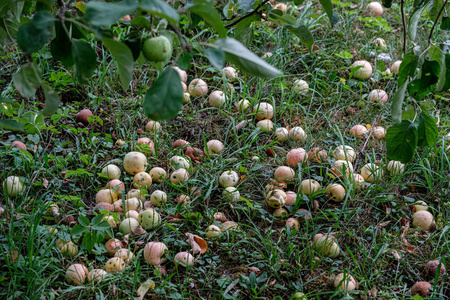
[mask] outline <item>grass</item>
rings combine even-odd
[[[1,114],[28,120],[29,134],[1,133],[0,177],[20,176],[26,184],[24,195],[11,199],[2,192],[0,198],[5,211],[0,218],[0,252],[3,262],[0,272],[0,297],[6,299],[132,299],[140,285],[150,277],[157,285],[146,297],[154,299],[274,299],[278,296],[286,300],[297,291],[305,293],[309,299],[411,299],[409,291],[414,282],[425,280],[434,286],[431,299],[448,299],[450,292],[449,275],[427,278],[423,272],[426,261],[439,259],[449,268],[449,162],[443,138],[436,147],[421,149],[399,176],[384,175],[374,183],[359,191],[352,189],[350,181],[330,177],[331,157],[321,164],[306,164],[299,168],[295,182],[287,184],[287,190],[298,192],[300,181],[309,178],[319,181],[324,189],[331,182],[346,186],[346,199],[340,204],[328,200],[323,190],[309,197],[299,193],[296,204],[289,208],[289,216],[300,219],[301,228],[297,231],[286,228],[284,219],[276,219],[264,201],[264,190],[276,167],[285,164],[285,155],[290,149],[320,147],[330,153],[342,143],[361,151],[364,141],[349,136],[349,129],[356,124],[373,124],[381,113],[378,125],[386,127],[390,124],[390,104],[379,105],[366,102],[368,93],[375,88],[385,89],[391,97],[396,89],[396,78],[380,70],[375,76],[378,82],[350,80],[348,68],[355,59],[374,59],[370,52],[381,53],[371,42],[374,37],[383,37],[388,43],[388,52],[394,60],[401,58],[401,43],[398,39],[399,7],[395,5],[383,15],[388,24],[360,20],[366,1],[351,9],[347,4],[334,5],[342,20],[331,29],[325,14],[319,13],[316,3],[307,1],[299,12],[298,24],[305,24],[312,30],[318,50],[312,55],[285,29],[262,25],[257,28],[251,49],[260,56],[270,50],[274,55],[267,60],[285,74],[275,79],[259,79],[242,73],[232,82],[238,91],[221,110],[209,108],[207,98],[193,98],[177,117],[162,124],[163,130],[158,135],[138,134],[138,128],[144,129],[147,120],[142,109],[142,97],[157,75],[154,67],[143,64],[137,65],[131,90],[122,91],[109,53],[97,47],[100,64],[92,80],[85,86],[78,86],[71,72],[45,60],[46,48],[34,57],[48,80],[53,77],[64,103],[57,115],[60,119],[46,117],[43,122],[34,121],[34,114],[39,114],[41,95],[31,100],[20,99],[10,79],[22,57],[16,49],[2,55],[6,72],[2,74],[2,94],[22,101],[21,107],[10,107]],[[48,202],[56,203],[64,215],[94,217],[95,194],[107,183],[97,174],[110,162],[120,165],[124,155],[134,149],[134,141],[143,136],[149,136],[155,142],[155,155],[148,158],[150,167],[158,166],[168,170],[168,157],[183,155],[182,150],[172,148],[173,140],[184,139],[202,150],[208,140],[219,139],[226,145],[222,155],[206,158],[190,170],[191,178],[184,185],[175,186],[168,182],[152,185],[149,194],[156,189],[166,191],[169,200],[159,211],[163,219],[162,225],[142,236],[128,239],[136,258],[121,274],[108,274],[104,280],[79,287],[69,286],[64,278],[66,268],[73,263],[83,263],[90,269],[103,268],[107,258],[101,243],[95,247],[96,254],[88,253],[76,237],[70,236],[71,228],[66,221],[57,222],[47,214]],[[308,135],[304,142],[279,142],[270,134],[262,133],[255,127],[253,112],[239,113],[234,103],[244,98],[250,101],[252,107],[262,101],[270,103],[275,108],[274,125],[287,127],[302,126]],[[225,231],[218,240],[208,240],[208,252],[196,256],[195,266],[189,269],[173,267],[175,253],[191,250],[184,233],[189,232],[203,237],[210,224],[223,225],[213,217],[217,211],[240,225],[236,231]],[[228,82],[212,68],[205,57],[196,56],[188,73],[188,81],[198,77],[204,78],[213,92]],[[422,232],[411,227],[411,205],[418,199],[426,202],[438,225],[432,232]],[[378,161],[386,172],[387,161],[385,143],[370,139],[354,165],[357,170],[367,163]],[[150,241],[164,242],[169,248],[168,261],[160,271],[143,260],[143,246]],[[241,201],[230,203],[224,200],[218,179],[224,170],[235,170],[242,178],[237,187],[241,195]],[[335,258],[324,257],[313,249],[312,242],[316,233],[334,233],[342,252]],[[448,92],[438,97],[431,94],[426,100],[433,108],[441,110],[440,137],[448,132]],[[347,293],[333,289],[333,276],[343,272],[351,274],[359,284],[358,290]],[[64,257],[55,245],[57,239],[72,239],[80,248],[76,257]],[[90,108],[97,118],[85,128],[78,127],[73,116],[82,108]],[[308,81],[311,87],[307,96],[291,92],[291,84],[297,77]],[[25,141],[30,152],[8,147],[13,140]],[[210,36],[209,30],[200,30],[190,39],[201,41]],[[191,202],[186,205],[175,203],[179,194],[190,194]],[[129,190],[134,177],[123,173],[121,179]],[[251,126],[236,131],[235,125],[249,118]],[[311,211],[312,218],[305,221],[299,207]],[[427,36],[422,30],[418,36],[418,43],[425,43]],[[195,197],[190,192],[194,186],[203,191]],[[351,58],[341,58],[345,52],[356,51]],[[126,30],[118,28],[118,37],[126,37]],[[356,27],[365,31],[363,36],[353,33]],[[444,40],[444,34],[436,34],[436,43]],[[47,228],[58,228],[58,233],[52,236]],[[122,146],[115,146],[117,138],[127,142]],[[18,259],[11,261],[12,251],[18,251]],[[114,236],[123,240],[123,235],[115,231]]]

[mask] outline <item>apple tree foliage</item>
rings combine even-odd
[[[417,147],[435,146],[438,140],[437,118],[430,115],[426,102],[419,103],[431,93],[435,93],[450,90],[450,52],[446,44],[436,45],[432,42],[433,36],[436,32],[436,27],[439,26],[441,32],[448,32],[450,28],[450,17],[448,13],[450,6],[449,0],[437,0],[433,1],[423,0],[415,0],[410,3],[413,7],[407,21],[404,10],[405,0],[400,0],[403,25],[403,58],[399,70],[399,75],[397,80],[398,88],[392,98],[391,113],[394,125],[387,129],[386,138],[387,154],[390,159],[400,161],[404,163],[411,161]],[[417,36],[419,21],[424,16],[433,24],[429,32],[428,45],[418,45]],[[415,106],[404,111],[402,109],[404,100],[409,96]],[[383,5],[391,7],[393,0],[384,0]]]
[[[269,20],[285,27],[298,37],[311,51],[314,40],[312,35],[305,25],[295,25],[295,18],[289,15],[284,15],[279,9],[273,9],[268,0],[231,0],[225,4],[218,4],[212,0],[165,1],[161,0],[86,1],[58,0],[43,0],[33,1],[2,0],[0,7],[0,47],[5,48],[17,44],[23,54],[23,63],[13,77],[14,86],[22,97],[31,98],[41,87],[45,98],[45,104],[41,114],[52,115],[57,111],[59,104],[59,95],[46,80],[37,64],[33,62],[32,55],[47,47],[53,60],[58,62],[65,68],[72,71],[79,84],[87,83],[92,77],[98,65],[96,52],[93,44],[100,44],[110,52],[116,63],[121,85],[126,91],[133,77],[133,64],[140,56],[143,42],[148,37],[163,34],[170,38],[176,46],[175,51],[182,51],[178,65],[187,65],[194,54],[206,55],[214,67],[221,69],[227,61],[233,63],[246,73],[261,77],[276,77],[282,74],[279,70],[262,60],[245,46],[251,43],[256,25],[264,19]],[[144,97],[144,111],[148,117],[157,120],[165,120],[175,117],[181,107],[183,95],[178,75],[172,68],[164,68],[170,61],[153,64],[159,75]],[[209,41],[190,41],[183,33],[195,27],[201,22],[205,23],[211,33]],[[114,27],[125,15],[133,15],[132,20],[121,23],[130,27],[127,36],[120,40],[115,39]],[[331,0],[319,0],[333,25],[338,19],[332,8]],[[15,120],[0,120],[0,128],[11,130],[23,130],[22,124]],[[13,104],[13,100],[2,97],[0,102]],[[305,0],[296,0],[297,5]],[[230,28],[237,28],[231,34]]]

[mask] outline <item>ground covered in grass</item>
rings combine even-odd
[[[147,120],[142,110],[142,96],[157,74],[149,64],[137,65],[132,88],[126,92],[121,89],[111,57],[99,44],[97,51],[100,67],[88,85],[78,87],[72,73],[45,59],[46,48],[33,58],[43,67],[47,81],[61,92],[63,105],[53,117],[38,116],[43,98],[21,99],[13,88],[11,77],[21,59],[20,53],[13,51],[3,53],[2,95],[22,101],[20,107],[7,106],[2,114],[26,120],[27,133],[0,132],[0,179],[18,175],[25,184],[24,194],[10,198],[2,190],[0,200],[4,210],[0,217],[1,266],[0,271],[0,298],[5,299],[128,299],[136,297],[139,286],[150,278],[156,285],[146,293],[145,299],[275,299],[288,299],[296,292],[303,292],[308,299],[411,299],[410,289],[416,281],[427,281],[432,285],[431,299],[448,299],[450,294],[450,276],[426,273],[425,263],[436,259],[449,269],[450,235],[449,164],[444,137],[449,128],[448,93],[429,96],[424,102],[432,114],[440,116],[438,144],[434,147],[422,148],[400,173],[393,175],[388,171],[385,142],[366,135],[361,140],[350,135],[350,129],[356,124],[387,127],[391,124],[390,101],[384,104],[368,101],[369,91],[383,88],[391,97],[397,88],[396,76],[385,71],[395,61],[401,59],[400,20],[399,6],[395,4],[380,17],[372,18],[365,13],[366,2],[355,4],[333,1],[342,21],[331,29],[325,15],[313,2],[307,1],[301,6],[287,11],[297,16],[299,24],[308,25],[315,37],[314,53],[309,53],[289,31],[264,23],[258,25],[251,48],[258,56],[271,51],[268,62],[284,72],[284,76],[273,79],[258,79],[239,72],[237,78],[229,80],[213,68],[205,57],[195,56],[188,71],[188,83],[196,77],[207,81],[209,91],[224,90],[228,98],[222,109],[210,108],[207,97],[192,97],[175,119],[161,123],[161,130],[155,133],[146,131]],[[119,224],[124,215],[96,209],[96,195],[109,181],[99,174],[105,165],[116,164],[122,170],[120,180],[126,185],[122,197],[133,188],[133,176],[125,173],[122,161],[127,153],[136,149],[148,154],[147,172],[154,167],[161,167],[170,174],[175,170],[168,160],[176,154],[190,160],[189,179],[180,185],[173,185],[169,179],[140,190],[147,193],[145,207],[150,207],[149,197],[156,189],[167,193],[167,203],[153,208],[161,215],[162,223],[155,228],[136,232],[126,236],[118,230],[92,222],[97,214],[111,215]],[[274,182],[274,172],[277,167],[287,165],[286,154],[292,149],[301,147],[307,151],[317,146],[329,155],[320,161],[310,159],[295,167],[295,178],[282,183],[277,187],[297,194],[295,200],[286,206],[287,214],[277,217],[264,200]],[[135,256],[121,272],[111,273],[98,282],[88,282],[78,287],[65,281],[66,269],[74,263],[84,264],[88,270],[104,269],[109,256],[103,244],[112,237],[120,239]],[[354,172],[359,174],[366,163],[376,163],[382,170],[372,183],[365,182],[357,189],[351,176],[340,178],[333,175],[334,151],[340,144],[355,148]],[[270,103],[274,108],[273,122],[276,128],[302,126],[307,136],[300,141],[281,141],[272,133],[263,133],[256,125],[257,121],[251,107],[262,102]],[[185,155],[186,147],[174,148],[172,143],[177,139],[187,140],[191,146],[204,150],[207,142],[216,138],[225,144],[221,155],[205,155],[198,163]],[[207,241],[207,252],[194,254],[195,262],[191,268],[175,267],[174,258],[178,252],[193,251],[185,233],[197,235]],[[412,226],[413,203],[425,201],[436,225],[428,232]],[[165,243],[167,261],[158,268],[144,261],[144,246],[151,241]],[[228,170],[238,172],[240,199],[228,201],[218,177]],[[376,66],[372,79],[364,81],[350,79],[350,65],[357,59],[366,59]],[[317,233],[332,235],[340,250],[339,255],[331,257],[313,245]],[[339,291],[333,285],[334,276],[342,272],[352,275],[358,285],[354,291]],[[337,182],[346,188],[343,202],[336,203],[327,197],[326,186]],[[300,183],[307,178],[320,182],[321,188],[307,196]],[[93,116],[86,126],[75,121],[75,114],[85,108],[92,110]],[[79,251],[73,255],[64,255],[58,246],[62,241],[72,241]],[[309,93],[294,92],[291,87],[297,78],[309,82]],[[208,39],[210,33],[199,28],[198,32],[183,32],[194,40]],[[218,238],[206,238],[206,228],[211,225],[217,226],[222,230]],[[136,146],[136,141],[144,136],[154,142],[154,150]],[[245,98],[251,103],[250,109],[240,112],[236,103]],[[296,218],[300,223],[299,230],[285,225],[287,218]],[[387,46],[384,50],[372,43],[375,38],[385,38]],[[17,139],[28,146],[26,152],[10,144]],[[225,220],[237,222],[238,226],[229,230],[223,229]],[[177,197],[183,194],[190,196],[190,203],[177,203]],[[117,26],[118,39],[126,36],[125,26]],[[379,53],[386,53],[391,59],[384,63],[379,58]],[[58,205],[59,215],[51,214],[53,204]],[[437,42],[446,40],[443,32],[435,37]],[[224,88],[230,82],[236,92],[229,92]],[[424,43],[428,37],[419,32],[419,40]],[[405,108],[412,107],[413,100],[408,98]],[[235,126],[246,120],[246,126]]]

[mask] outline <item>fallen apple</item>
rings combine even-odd
[[[305,195],[309,196],[317,192],[321,189],[321,186],[319,182],[315,180],[311,179],[306,179],[301,182],[300,192],[304,194]]]
[[[150,177],[151,175],[152,182],[161,183],[167,178],[167,173],[163,168],[159,167],[153,167],[149,172]]]
[[[237,74],[236,70],[232,67],[224,67],[222,70],[222,71],[225,75],[227,79],[232,79],[236,78]]]
[[[285,192],[279,189],[275,189],[268,192],[265,199],[267,204],[269,207],[277,209],[282,207],[286,205],[287,196]]]
[[[189,179],[189,174],[187,170],[183,168],[180,168],[176,170],[170,175],[170,182],[175,185],[178,185],[184,182]]]
[[[346,273],[339,273],[334,279],[334,287],[338,289],[338,290],[345,291],[343,290],[350,291],[355,290],[357,287],[357,283],[356,281],[350,274]]]
[[[151,194],[150,199],[151,203],[155,206],[160,206],[162,202],[163,204],[167,202],[167,195],[164,191],[158,190],[156,190]]]
[[[289,138],[291,141],[295,141],[299,142],[305,140],[307,136],[305,132],[302,127],[298,126],[294,127],[289,130]]]
[[[384,90],[378,89],[374,89],[376,90],[372,90],[368,95],[368,99],[370,102],[379,103],[377,102],[384,104],[388,101],[388,95]]]
[[[373,163],[368,163],[362,167],[360,172],[362,176],[366,182],[372,183],[376,180],[381,178],[382,175],[383,177],[383,170],[377,165]]]
[[[86,280],[86,278],[89,272],[87,268],[84,265],[80,264],[74,264],[70,266],[69,266],[67,270],[66,271],[65,278],[67,282],[67,283],[72,284],[78,286],[80,286],[84,284]]]
[[[121,173],[121,171],[119,167],[115,165],[111,164],[106,166],[102,169],[101,174],[105,176],[111,180],[116,179],[120,179]]]
[[[272,121],[268,119],[265,119],[258,122],[257,122],[256,126],[261,129],[262,132],[270,133],[274,131],[274,126]]]
[[[307,94],[309,90],[309,85],[306,81],[299,79],[298,79],[294,81],[293,86],[293,91],[295,92],[299,92],[303,94]]]
[[[219,237],[221,235],[221,231],[219,227],[215,225],[211,225],[209,226],[208,226],[205,232],[205,236],[210,239],[213,239]]]
[[[145,188],[149,188],[152,184],[152,179],[150,175],[148,173],[144,172],[138,172],[134,177],[133,181],[133,185],[136,189]]]
[[[271,104],[264,102],[260,102],[253,107],[253,111],[256,115],[255,114],[256,119],[260,121],[266,119],[272,119],[274,114],[273,106]]]
[[[372,16],[382,16],[383,12],[383,8],[381,4],[379,2],[373,1],[375,2],[370,2],[367,7],[369,12]]]
[[[395,61],[391,66],[390,71],[391,69],[391,71],[394,75],[398,75],[401,63],[403,62],[401,61]]]
[[[208,87],[205,81],[201,80],[203,79],[193,79],[190,83],[188,87],[188,91],[191,96],[196,97],[201,97],[207,94],[208,92]]]
[[[358,67],[362,67],[360,68],[354,72],[353,77],[353,78],[365,80],[369,79],[372,75],[373,71],[373,69],[370,63],[364,60],[357,60],[359,61],[355,61],[351,66],[351,68],[352,70]]]
[[[5,194],[9,196],[10,197],[15,197],[23,193],[26,189],[25,184],[21,181],[19,177],[15,176],[10,176],[6,178],[3,183],[3,187]]]
[[[138,220],[143,229],[147,230],[156,228],[161,222],[161,217],[157,211],[152,208],[147,208],[139,213],[138,218]]]
[[[362,125],[356,125],[352,127],[350,131],[350,135],[357,138],[364,138],[366,134],[368,131],[366,127]]]
[[[233,187],[237,185],[239,182],[239,176],[237,172],[230,170],[222,173],[219,178],[219,184],[220,186],[225,188],[229,187]]]
[[[136,175],[137,173],[145,171],[147,167],[147,159],[143,153],[137,152],[130,152],[126,154],[123,162],[124,168],[127,173],[131,175]]]
[[[194,265],[194,257],[188,252],[180,252],[176,254],[174,258],[174,262],[175,266],[181,265],[181,266],[185,267],[189,267]]]
[[[219,155],[223,152],[224,146],[222,142],[218,140],[212,140],[208,141],[205,148],[205,152],[209,155],[211,156],[215,155]]]
[[[166,252],[168,252],[168,248],[167,247],[164,243],[158,242],[148,242],[144,248],[144,260],[153,265],[154,266],[162,266],[160,265],[167,261]]]
[[[288,137],[288,133],[289,134],[287,129],[283,127],[280,127],[275,130],[275,135],[277,140],[282,142],[287,141]]]
[[[210,95],[208,99],[209,99],[209,103],[210,107],[220,108],[226,103],[226,99],[225,94],[221,91],[216,90],[218,91],[213,91]]]
[[[274,172],[274,178],[279,182],[293,181],[295,178],[295,172],[292,168],[285,166],[279,166]]]
[[[328,186],[326,190],[327,196],[329,199],[337,203],[342,202],[345,198],[346,193],[345,189],[341,184],[333,183]]]
[[[119,226],[119,230],[121,233],[125,235],[131,233],[133,229],[137,228],[140,224],[135,218],[126,218],[121,222]]]
[[[347,161],[351,163],[356,159],[356,153],[354,149],[352,147],[344,145],[339,145],[333,152],[333,156],[338,162],[338,160],[342,160]]]
[[[108,260],[105,265],[105,270],[109,273],[119,272],[119,271],[123,270],[126,266],[125,262],[120,258],[118,257],[113,257]]]
[[[306,150],[302,148],[296,148],[289,151],[286,156],[286,159],[290,167],[297,167],[299,163],[300,165],[306,162],[308,157]]]
[[[415,228],[419,228],[425,231],[429,231],[432,228],[433,224],[433,215],[429,212],[425,210],[421,210],[423,211],[418,211],[413,214],[412,218],[413,218],[412,222],[412,226]]]
[[[242,100],[240,100],[237,104],[238,109],[240,113],[242,113],[246,111],[250,106],[250,102],[248,100],[244,99]]]
[[[226,187],[223,192],[222,195],[228,202],[235,202],[240,200],[240,193],[237,189],[237,188],[230,186],[232,187]]]

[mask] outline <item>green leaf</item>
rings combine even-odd
[[[178,73],[172,68],[169,67],[164,70],[159,78],[155,80],[145,96],[143,105],[146,116],[151,119],[156,121],[163,120],[168,120],[176,116],[181,108],[183,101],[183,90]]]
[[[213,66],[217,69],[220,70],[223,68],[225,61],[225,54],[223,50],[219,48],[220,49],[212,48],[208,48],[204,50],[207,55],[208,59]]]
[[[176,10],[171,6],[163,1],[159,0],[141,0],[139,4],[140,8],[145,11],[155,16],[167,19],[170,22],[176,25],[179,21],[179,16]]]
[[[103,220],[104,215],[103,214],[99,214],[95,216],[91,221],[92,222],[90,222],[92,226],[94,226],[100,224]]]
[[[72,51],[72,44],[71,40],[67,35],[65,31],[61,22],[55,22],[55,29],[56,37],[51,41],[50,47],[51,53],[54,59],[61,62],[65,67],[69,67],[73,66],[74,62]]]
[[[337,15],[333,10],[333,8],[331,0],[319,0],[319,1],[326,12],[329,19],[333,27],[339,20],[339,19]]]
[[[419,60],[418,56],[413,54],[405,54],[399,69],[398,86],[402,86],[407,80],[408,76],[412,77],[416,76],[415,75]]]
[[[431,147],[435,146],[438,140],[438,129],[437,127],[435,118],[429,115],[425,107],[422,104],[422,112],[420,113],[422,122],[421,126],[423,126],[423,135],[421,136],[421,130],[418,126],[418,146],[422,147],[427,145]]]
[[[314,41],[314,39],[310,31],[306,26],[302,25],[292,26],[294,25],[285,25],[284,27],[286,28],[298,37],[302,43],[304,45],[308,48],[311,53],[313,47]]]
[[[131,51],[133,56],[133,60],[136,61],[139,57],[141,50],[141,43],[142,45],[141,39],[137,38],[133,38],[135,39],[130,39],[124,40],[124,44],[128,46],[129,47]]]
[[[392,4],[393,0],[383,0],[382,2],[384,7],[389,8],[393,5]]]
[[[113,24],[117,22],[121,18],[126,15],[129,15],[136,11],[138,7],[137,1],[130,0],[118,1],[120,2],[111,3],[96,1],[91,1],[87,3],[85,9],[86,9],[84,17],[89,23],[95,26],[108,26]]]
[[[86,248],[88,252],[91,252],[94,247],[97,240],[96,233],[89,231],[88,231],[84,234],[83,238],[82,243]]]
[[[403,85],[399,87],[397,91],[394,95],[391,100],[391,116],[394,122],[398,123],[402,122],[402,107],[405,96],[405,94],[407,86],[407,80]]]
[[[439,63],[433,61],[425,60],[421,71],[421,77],[412,81],[408,85],[407,90],[412,97],[418,100],[422,100],[424,98],[432,91],[436,88],[437,83],[439,79],[440,67]]]
[[[210,0],[193,0],[192,2],[188,2],[185,6],[185,9],[190,12],[192,12],[202,17],[205,21],[205,22],[214,27],[218,34],[220,38],[226,37],[227,31],[224,26],[221,20],[221,16],[220,15],[214,6],[215,5],[214,1]]]
[[[12,99],[1,96],[0,97],[0,103],[15,103],[16,101]]]
[[[87,230],[88,230],[88,228],[83,226],[79,224],[77,224],[72,228],[71,233],[71,235],[76,236],[78,236],[82,234]]]
[[[253,22],[260,19],[261,18],[257,15],[253,15],[243,20],[236,25],[235,34],[235,38],[243,44],[247,46],[251,45],[251,43],[254,37],[254,30],[252,26],[251,26]]]
[[[436,89],[437,92],[450,89],[450,54],[446,54],[438,47],[434,45],[431,45],[428,51],[429,56],[430,60],[435,61],[439,64],[440,68],[439,80]]]
[[[111,226],[107,221],[103,221],[97,225],[93,226],[92,229],[96,230],[103,231],[112,227]]]
[[[412,121],[408,120],[402,120],[402,122],[394,125],[387,129],[386,135],[386,139],[387,155],[389,159],[394,160],[401,161],[402,163],[406,163],[410,161],[413,157],[415,150],[417,146],[418,138],[418,134],[416,125]]]
[[[416,117],[414,121],[415,126],[417,127],[418,139],[417,146],[422,147],[426,145],[427,144],[426,140],[425,125],[424,118],[422,112],[420,112]]]
[[[443,0],[430,0],[431,5],[428,11],[429,13],[429,20],[435,22],[443,5]]]
[[[90,221],[87,217],[83,216],[79,216],[78,219],[79,224],[85,227],[88,227],[90,225]]]
[[[249,50],[243,45],[238,41],[232,38],[226,38],[224,39],[220,39],[216,41],[212,44],[225,52],[226,61],[230,62],[236,65],[244,71],[252,75],[260,77],[276,77],[282,75],[280,71],[266,62],[260,58],[255,54]]]
[[[24,98],[29,98],[35,95],[37,89],[41,84],[41,75],[38,67],[31,63],[22,65],[18,72],[13,75],[13,80],[14,86],[21,96],[26,97]]]
[[[52,115],[57,112],[59,104],[60,104],[60,98],[58,94],[46,84],[44,84],[43,87],[45,98],[46,99],[42,112],[45,115]]]
[[[442,20],[440,27],[441,27],[441,30],[450,30],[450,17],[443,17]]]
[[[98,231],[96,234],[96,243],[102,243],[105,237],[105,232],[103,231]],[[109,228],[112,227],[109,224],[109,223],[106,222]]]
[[[85,82],[89,80],[92,76],[96,67],[97,59],[96,53],[88,43],[81,41],[73,41],[72,46],[72,50],[73,56],[75,63],[75,72],[77,79],[81,82]]]
[[[143,16],[137,16],[131,20],[131,25],[136,26],[138,26],[144,28],[148,30],[150,29],[150,24],[149,17]]]
[[[112,39],[102,39],[102,41],[111,53],[117,63],[121,83],[124,90],[128,90],[127,89],[132,79],[133,73],[133,57],[131,49],[126,45],[122,43],[116,41]]]
[[[430,2],[426,2],[426,3],[418,7],[416,7],[412,13],[408,23],[408,35],[413,42],[416,38],[417,34],[417,27],[420,20],[423,12],[426,7],[428,7],[428,6]]]
[[[17,43],[22,50],[28,54],[39,51],[46,43],[52,36],[52,27],[55,20],[54,16],[48,12],[44,11],[38,11],[35,15],[32,21],[24,24],[20,26],[17,35]]]
[[[238,0],[238,5],[240,6],[241,12],[242,13],[244,14],[248,12],[253,6],[256,1],[257,0]]]
[[[4,130],[17,131],[23,131],[23,124],[13,120],[0,119],[0,129]]]

